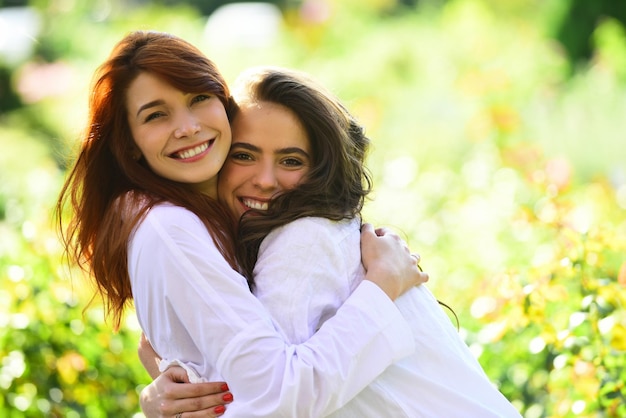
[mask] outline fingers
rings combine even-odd
[[[367,234],[374,235],[378,237],[389,236],[387,237],[397,236],[392,230],[386,227],[382,227],[374,228],[372,224],[368,223],[363,223],[361,227],[361,232]]]
[[[368,223],[363,223],[361,229],[362,234],[369,234],[370,236],[383,237],[396,240],[400,242],[404,242],[398,234],[397,234],[391,229],[387,227],[382,227],[374,228],[372,224]]]
[[[397,237],[397,235],[390,229],[386,227],[379,227],[375,229],[375,234],[380,237],[386,236],[390,237],[395,236]]]
[[[171,367],[141,391],[140,402],[142,410],[147,418],[173,417],[182,412],[185,418],[202,417],[215,417],[223,415],[227,405],[233,401],[233,396],[225,382],[191,383],[178,383],[182,380],[187,380],[187,373],[181,367]]]
[[[366,278],[379,286],[393,300],[412,287],[425,283],[429,280],[429,275],[423,271],[420,265],[421,257],[418,253],[412,253],[405,240],[388,228],[383,227],[374,229],[371,224],[364,224],[362,228],[361,241],[361,252],[363,265],[366,271]]]
[[[413,285],[416,286],[426,283],[429,279],[428,273],[424,272],[420,265],[421,257],[418,253],[410,253],[410,259],[412,263],[409,267],[406,274],[410,275],[412,278]]]
[[[428,282],[429,278],[429,277],[428,273],[424,272],[420,264],[421,258],[421,256],[417,253],[411,253],[411,257],[414,261],[415,259],[415,264],[418,270],[419,271],[415,274],[417,275],[416,285],[422,284]]]
[[[223,393],[208,395],[193,398],[169,399],[163,399],[159,407],[160,417],[169,417],[174,416],[178,413],[182,413],[184,417],[204,417],[208,416],[213,417],[221,416],[225,412],[227,405],[233,401],[232,393],[228,392]],[[197,384],[189,384],[190,387]]]
[[[361,227],[361,232],[364,233],[374,233],[374,229],[372,224],[368,223],[363,223]]]
[[[165,386],[163,393],[164,397],[171,399],[196,398],[209,398],[214,395],[221,398],[224,393],[229,393],[227,384],[223,382],[210,382],[206,383],[180,384]],[[215,404],[221,403],[220,401]]]
[[[364,227],[367,226],[367,232],[372,231],[372,229],[377,237],[383,237],[394,240],[400,244],[401,248],[415,260],[415,263],[420,271],[423,271],[419,263],[422,259],[418,253],[411,253],[410,249],[406,241],[403,239],[396,233],[392,230],[386,227],[381,227],[374,229],[371,224],[363,224]],[[364,231],[362,228],[362,232]]]
[[[424,284],[425,283],[429,281],[429,274],[423,271],[421,267],[418,264],[419,273],[418,271],[416,285]]]
[[[208,395],[200,397],[180,399],[165,401],[161,404],[160,411],[162,417],[170,417],[175,416],[180,413],[182,417],[186,418],[205,417],[219,417],[225,413],[228,404],[232,402],[233,396],[229,391],[224,393]],[[189,384],[192,386],[196,384]]]
[[[376,236],[383,238],[390,239],[399,243],[407,253],[410,253],[410,250],[406,241],[399,235],[391,229],[387,227],[379,227],[374,230]]]

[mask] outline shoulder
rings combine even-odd
[[[151,208],[147,213],[144,219],[144,224],[157,225],[167,228],[182,228],[203,226],[202,222],[199,217],[189,210],[185,208],[168,203],[160,203]]]
[[[184,268],[188,269],[187,274],[191,274],[189,269],[205,272],[212,269],[219,264],[224,269],[231,269],[221,253],[208,229],[194,213],[184,208],[167,203],[156,205],[150,209],[137,227],[129,242],[128,253],[131,264],[136,263],[149,264],[150,269],[166,266],[175,266],[179,269]],[[180,274],[171,274],[175,278]]]
[[[336,237],[340,237],[355,231],[360,231],[360,225],[358,219],[336,221],[320,217],[303,217],[275,229],[270,235],[284,235],[295,234],[300,235],[305,239],[308,237],[317,237],[326,235]],[[303,234],[307,234],[307,236],[302,236]]]
[[[178,219],[188,220],[189,219],[198,219],[198,217],[189,210],[180,206],[165,202],[156,205],[150,209],[147,216],[156,219],[170,220],[174,221]]]
[[[358,219],[335,221],[319,217],[303,217],[289,223],[273,230],[264,240],[261,246],[261,251],[271,248],[281,248],[284,252],[284,248],[335,248],[342,245],[348,241],[353,243],[360,239],[360,224]]]
[[[202,245],[206,245],[213,246],[213,241],[208,230],[199,217],[189,210],[169,203],[160,203],[149,209],[137,226],[134,233],[131,237],[131,242],[151,246],[157,245],[157,242],[162,243],[166,242],[168,247],[173,244],[179,245],[183,243],[196,242],[202,242]]]

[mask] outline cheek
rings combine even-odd
[[[201,109],[200,117],[202,118],[210,124],[215,125],[221,125],[220,129],[223,133],[227,131],[229,136],[231,133],[231,128],[226,111],[223,105],[220,101],[216,99],[214,103],[213,101],[210,106],[207,106]]]
[[[154,169],[154,167],[158,162],[156,155],[159,152],[156,150],[156,146],[148,141],[134,141],[145,160],[152,169]]]
[[[145,129],[131,128],[131,134],[136,146],[147,159],[153,154],[157,145],[155,139],[154,130]]]
[[[282,188],[286,190],[292,189],[296,187],[304,178],[306,173],[300,172],[292,172],[294,173],[289,173],[285,175],[280,183]]]
[[[219,174],[219,181],[218,185],[220,196],[224,199],[231,197],[236,188],[240,185],[241,181],[241,170],[237,169],[237,166],[228,162],[227,160]]]

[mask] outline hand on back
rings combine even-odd
[[[411,252],[404,240],[387,228],[375,228],[370,224],[363,224],[361,231],[361,243],[362,261],[367,273],[365,279],[376,283],[393,301],[398,297],[412,287],[428,282],[429,277],[427,273],[422,272],[418,264],[420,260],[419,255]]]

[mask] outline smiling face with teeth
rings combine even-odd
[[[300,121],[290,109],[279,104],[261,101],[242,105],[232,124],[233,142],[228,157],[219,177],[219,198],[239,217],[249,209],[266,210],[270,199],[283,191],[294,188],[311,169],[311,145],[306,132]]]
[[[185,93],[147,72],[141,72],[130,85],[126,97],[129,124],[133,138],[143,157],[151,169],[160,176],[175,181],[194,185],[200,191],[213,197],[217,197],[217,175],[225,160],[231,144],[231,130],[224,105],[215,95],[199,93]]]

